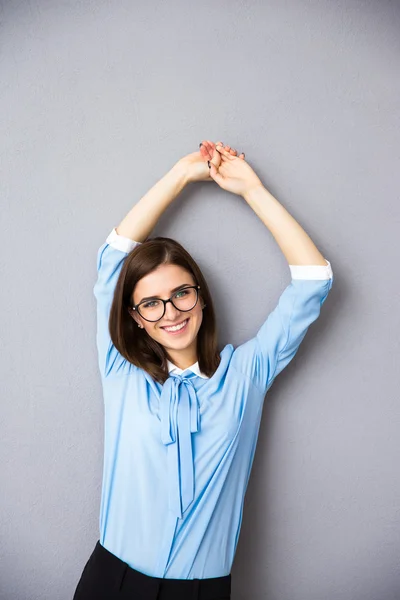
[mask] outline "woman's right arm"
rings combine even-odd
[[[188,183],[188,179],[186,170],[178,161],[134,206],[118,226],[116,230],[119,235],[129,238],[138,242],[142,242],[148,237],[161,215]]]
[[[99,249],[97,255],[97,280],[93,290],[97,305],[97,333],[96,337],[98,353],[99,366],[102,377],[108,377],[111,373],[123,374],[131,367],[127,360],[119,353],[112,342],[109,330],[109,315],[116,285],[124,262],[129,253],[140,243],[145,241],[161,215],[167,207],[182,190],[188,181],[183,167],[177,163],[167,174],[163,176],[131,210],[118,226],[111,231],[106,240]]]

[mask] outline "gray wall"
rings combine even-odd
[[[310,329],[296,357],[275,382],[266,399],[257,451],[246,500],[242,531],[232,573],[233,600],[393,600],[400,596],[399,551],[399,335],[398,284],[399,216],[400,2],[347,0],[278,1],[128,2],[34,0],[2,2],[0,34],[1,146],[1,393],[0,598],[6,600],[69,600],[97,539],[103,448],[103,407],[95,343],[95,305],[93,293],[97,249],[130,208],[182,156],[197,149],[201,139],[221,140],[243,152],[264,183],[302,225],[332,265],[336,282],[318,320]],[[242,343],[254,335],[291,279],[287,263],[273,237],[243,199],[223,191],[213,182],[188,186],[163,216],[153,233],[176,237],[200,262],[215,298],[221,345]]]

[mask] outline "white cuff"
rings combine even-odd
[[[120,235],[117,233],[116,228],[114,228],[110,233],[106,239],[107,243],[114,248],[123,252],[128,253],[132,251],[137,245],[141,243]]]
[[[333,273],[330,262],[326,258],[325,260],[327,264],[326,266],[320,265],[289,265],[290,270],[292,279],[322,280],[325,280],[333,278]]]

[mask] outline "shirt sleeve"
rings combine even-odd
[[[236,348],[232,357],[233,364],[237,370],[248,376],[260,390],[266,393],[279,373],[288,365],[295,355],[311,324],[318,318],[322,305],[325,301],[333,283],[333,274],[330,262],[325,259],[328,265],[289,265],[291,273],[291,281],[281,295],[275,309],[271,312],[254,337]]]
[[[108,376],[110,372],[119,370],[127,361],[117,350],[111,340],[109,329],[109,316],[114,293],[118,278],[124,262],[127,256],[140,242],[137,242],[118,234],[114,228],[99,249],[97,255],[97,280],[94,286],[93,291],[97,305],[97,331],[96,338],[98,353],[99,368],[102,376],[104,377]]]

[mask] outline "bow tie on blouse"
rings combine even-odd
[[[192,445],[192,433],[199,431],[200,414],[198,401],[195,389],[191,380],[196,375],[191,372],[187,375],[171,373],[170,377],[164,383],[160,399],[161,407],[161,440],[167,447],[169,499],[169,507],[177,517],[182,518],[182,515],[193,500],[194,496],[194,469]]]

